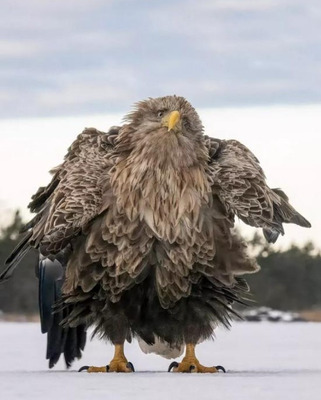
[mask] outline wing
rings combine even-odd
[[[73,237],[78,235],[87,224],[101,212],[104,202],[103,194],[105,186],[108,185],[108,171],[112,165],[112,154],[119,127],[112,127],[107,134],[92,128],[86,129],[78,136],[69,149],[63,163],[51,171],[53,175],[52,179],[48,186],[39,188],[28,207],[37,214],[23,229],[26,235],[8,258],[6,262],[7,267],[0,276],[0,281],[10,277],[15,267],[30,247],[39,248],[42,254],[46,256],[65,252]]]
[[[291,206],[287,197],[281,189],[272,189],[267,185],[265,175],[255,155],[245,146],[235,140],[222,140],[206,137],[206,145],[209,151],[210,160],[209,167],[209,174],[212,185],[213,193],[217,195],[225,207],[227,213],[231,213],[238,216],[242,221],[251,226],[263,228],[263,232],[268,242],[275,242],[280,234],[284,235],[283,223],[294,223],[303,227],[311,227],[310,223]]]

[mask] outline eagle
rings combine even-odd
[[[168,358],[176,358],[186,352],[181,362],[172,362],[168,371],[183,372],[214,373],[225,369],[221,366],[207,367],[202,365],[196,357],[195,348],[197,344],[213,336],[214,329],[219,325],[229,326],[231,319],[238,313],[231,307],[234,302],[243,302],[249,289],[243,275],[258,271],[257,262],[248,254],[246,244],[235,230],[235,217],[253,227],[261,228],[267,241],[273,244],[284,232],[283,223],[292,223],[308,228],[311,224],[290,205],[288,198],[282,190],[270,188],[257,158],[248,148],[236,140],[220,140],[206,135],[198,113],[185,98],[174,95],[140,101],[125,118],[123,126],[114,126],[106,133],[90,127],[85,129],[72,144],[62,164],[51,171],[52,179],[48,186],[39,188],[28,207],[36,216],[23,228],[24,236],[7,260],[0,281],[8,279],[19,262],[30,248],[39,250],[40,312],[43,332],[47,332],[47,357],[52,368],[63,353],[68,367],[77,358],[81,357],[86,341],[86,331],[91,326],[94,334],[113,343],[115,354],[107,366],[85,366],[80,369],[90,372],[133,372],[135,366],[125,357],[124,342],[137,338],[144,353],[153,352]]]

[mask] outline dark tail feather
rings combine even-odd
[[[79,325],[78,327],[72,328],[63,328],[68,329],[68,333],[66,337],[66,342],[64,348],[62,352],[64,353],[64,357],[67,367],[70,367],[75,358],[80,359],[82,355],[81,351],[84,350],[85,345],[86,341],[86,331],[84,325]]]
[[[67,367],[70,367],[75,358],[81,358],[81,351],[84,349],[86,341],[86,330],[84,324],[73,328],[63,325],[63,320],[66,319],[73,309],[73,305],[69,305],[64,307],[54,307],[57,303],[61,302],[61,289],[63,282],[64,269],[59,261],[50,262],[47,258],[39,262],[39,303],[41,322],[41,328],[43,333],[47,333],[47,353],[46,357],[49,361],[49,368],[51,368],[57,363],[63,353]],[[55,310],[53,313],[53,307]]]
[[[15,269],[21,260],[29,250],[30,248],[29,244],[29,240],[32,236],[32,232],[28,232],[24,237],[20,243],[19,241],[19,243],[9,256],[5,262],[5,264],[6,268],[1,272],[0,277],[0,283],[5,281],[9,279],[12,275]]]
[[[86,342],[86,332],[85,327],[81,325],[75,328],[66,327],[62,327],[61,323],[66,312],[68,312],[69,307],[54,314],[53,322],[47,334],[47,352],[46,357],[49,361],[49,368],[53,368],[60,358],[61,354],[63,354],[67,368],[71,366],[73,362],[76,358],[81,358]]]
[[[66,333],[60,325],[60,320],[61,322],[62,317],[59,313],[55,313],[53,317],[51,326],[49,328],[47,334],[47,350],[46,357],[49,361],[49,368],[52,368],[58,361],[60,357],[61,351],[61,345],[64,340],[64,334]]]

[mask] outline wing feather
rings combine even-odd
[[[30,210],[38,214],[21,230],[28,233],[12,254],[8,258],[5,273],[0,280],[6,279],[12,272],[21,259],[21,252],[25,253],[29,247],[40,248],[43,255],[52,255],[60,252],[69,244],[72,238],[76,236],[85,228],[86,224],[97,216],[106,200],[102,195],[108,184],[108,171],[112,165],[112,154],[119,127],[112,127],[107,134],[92,128],[87,128],[78,136],[69,149],[63,163],[51,171],[53,175],[52,179],[48,186],[39,188],[29,205]]]
[[[206,144],[209,150],[210,159],[209,166],[210,181],[212,182],[213,193],[217,194],[227,211],[238,216],[242,221],[251,226],[263,228],[264,234],[266,238],[269,242],[275,242],[280,234],[284,235],[283,223],[294,223],[304,227],[311,227],[310,223],[291,206],[287,197],[281,189],[272,189],[267,185],[265,175],[256,156],[245,146],[236,140],[222,140],[206,137]]]

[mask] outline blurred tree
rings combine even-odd
[[[317,308],[321,308],[321,257],[320,253],[310,241],[301,248],[295,245],[284,251],[273,250],[272,246],[265,244],[263,238],[259,238],[257,232],[250,242],[250,247],[256,254],[258,263],[261,267],[261,271],[256,274],[247,276],[247,280],[250,286],[253,297],[259,306],[263,305],[278,309],[289,310],[297,310]]]
[[[9,313],[34,313],[38,311],[37,286],[38,282],[35,276],[35,267],[38,259],[36,251],[30,251],[21,262],[22,265],[19,266],[14,273],[14,277],[0,285],[0,310]],[[13,222],[7,227],[0,230],[0,269],[2,269],[5,261],[10,253],[18,243],[20,239],[19,232],[23,224],[19,211],[17,211],[14,216]]]

